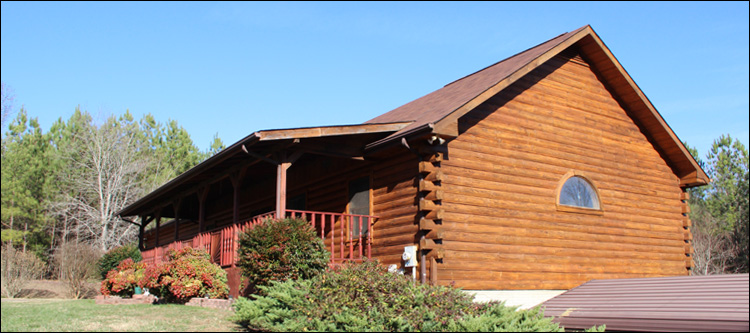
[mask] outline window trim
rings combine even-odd
[[[562,212],[578,213],[582,214],[599,215],[603,215],[603,208],[602,197],[598,188],[592,180],[581,171],[571,170],[562,177],[558,184],[556,191],[555,198],[556,210]],[[560,204],[560,196],[563,186],[569,179],[574,177],[579,177],[586,181],[592,188],[599,204],[599,208],[590,208]]]

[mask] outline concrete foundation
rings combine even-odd
[[[509,306],[519,306],[519,309],[528,309],[540,304],[568,290],[466,290],[464,291],[475,296],[474,301],[476,302],[505,301],[505,304]]]

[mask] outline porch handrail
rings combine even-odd
[[[316,230],[320,231],[321,239],[326,240],[326,222],[329,223],[330,242],[331,262],[334,263],[350,260],[359,261],[365,256],[369,259],[371,258],[372,226],[378,216],[356,214],[352,214],[325,212],[296,210],[286,209],[286,217],[301,218],[309,221]],[[339,252],[337,257],[335,228],[336,222],[339,222],[339,242]],[[366,232],[362,232],[364,226],[362,222],[366,223]],[[355,257],[355,242],[357,246],[357,257]],[[343,227],[346,222],[346,236],[344,235],[345,231]],[[355,230],[359,232],[355,236]],[[355,222],[357,227],[359,227],[355,229]],[[345,256],[348,251],[348,257]]]
[[[378,217],[370,215],[295,210],[285,210],[285,217],[302,218],[310,222],[325,243],[327,234],[330,240],[331,264],[350,260],[359,261],[365,256],[371,259],[372,231],[372,226]],[[266,220],[275,216],[274,211],[255,216],[245,222],[231,225],[202,232],[187,240],[177,241],[164,245],[141,251],[144,262],[160,263],[166,260],[166,255],[169,249],[179,250],[186,247],[203,248],[212,255],[218,251],[219,259],[215,261],[222,266],[230,266],[236,264],[239,259],[237,255],[239,237],[239,233],[262,223]],[[213,237],[218,237],[218,244],[212,244]],[[334,232],[338,231],[338,241]],[[340,230],[335,230],[338,224]]]

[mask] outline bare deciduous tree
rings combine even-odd
[[[692,244],[694,249],[693,260],[695,266],[691,272],[695,275],[703,275],[724,274],[732,258],[732,252],[725,236],[710,233],[703,230],[695,230],[693,234]]]
[[[56,265],[62,276],[62,280],[67,284],[74,299],[77,299],[84,295],[86,283],[89,279],[97,277],[97,261],[101,256],[101,252],[89,245],[80,243],[67,242],[59,246],[55,253],[54,257]]]
[[[7,297],[12,298],[18,295],[26,283],[33,279],[37,279],[44,271],[46,266],[37,256],[30,252],[24,252],[16,250],[11,244],[8,243],[2,246],[1,273],[1,280],[3,295]]]
[[[114,119],[110,120],[99,128],[80,133],[79,144],[70,155],[68,171],[65,176],[68,188],[58,202],[57,216],[65,216],[67,220],[75,225],[77,241],[91,244],[104,251],[131,241],[137,231],[134,226],[120,221],[116,213],[135,200],[141,193],[137,174],[145,168],[147,161],[142,158],[136,158],[137,147],[133,144],[135,133],[120,126]]]
[[[6,120],[11,116],[13,112],[14,98],[13,90],[2,81],[0,84],[0,93],[2,113],[2,117],[0,123],[4,130],[6,125]]]
[[[692,270],[692,275],[703,275],[724,274],[728,268],[733,257],[733,253],[730,240],[731,235],[723,229],[715,227],[719,224],[714,216],[712,216],[705,206],[694,202],[691,205],[691,218],[693,222],[691,229],[693,236],[691,243],[695,252],[692,255],[694,266]]]

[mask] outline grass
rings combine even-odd
[[[31,299],[3,299],[1,308],[2,318],[1,324],[1,332],[14,331],[130,331],[146,332],[169,331],[236,331],[242,329],[227,319],[234,313],[230,311],[179,305],[96,305],[93,300]]]

